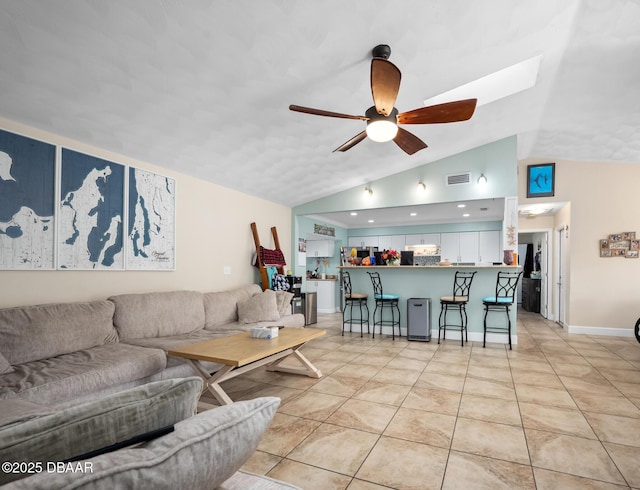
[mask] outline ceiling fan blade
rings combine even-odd
[[[352,138],[339,147],[334,150],[334,152],[339,151],[344,152],[348,150],[363,140],[367,137],[366,131],[362,131],[362,132]]]
[[[401,76],[400,70],[392,63],[387,60],[380,58],[373,58],[371,65],[371,87],[374,103],[377,113],[389,116],[394,107],[400,86]]]
[[[393,141],[404,151],[408,154],[411,155],[427,147],[427,145],[420,139],[408,131],[407,131],[402,128],[398,128],[398,132],[396,136]]]
[[[399,114],[398,117],[398,123],[403,124],[424,124],[445,123],[463,121],[470,119],[475,111],[477,99],[467,99],[458,101],[440,104],[417,109]]]
[[[339,118],[359,120],[367,121],[369,119],[364,116],[357,116],[327,111],[319,109],[310,108],[296,105],[290,105],[289,108],[292,111],[316,115],[332,117]]]

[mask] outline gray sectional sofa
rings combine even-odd
[[[168,418],[176,431],[135,449],[123,449],[91,459],[99,470],[89,475],[49,475],[42,473],[10,483],[8,487],[23,488],[114,488],[112,478],[123,488],[151,488],[146,484],[158,478],[152,488],[177,488],[175,484],[193,489],[234,488],[296,488],[274,480],[237,471],[254,449],[276,410],[279,399],[258,399],[209,410],[195,416],[195,402],[202,391],[202,382],[184,360],[166,355],[167,349],[241,332],[262,325],[304,326],[304,315],[291,314],[291,293],[261,290],[256,284],[219,292],[177,291],[119,295],[93,302],[53,304],[0,309],[0,454],[4,459],[17,452],[16,433],[25,433],[24,442],[40,434],[40,426],[50,420],[75,420],[81,414],[93,413],[97,408],[131,401],[132,396],[148,403],[150,390],[171,391],[176,383],[188,383],[190,395],[174,394],[168,405],[186,403],[187,408]],[[137,432],[150,430],[142,421],[146,416],[136,418],[101,423],[107,428],[131,425]],[[96,430],[95,420],[91,417],[92,425],[66,433],[64,447],[74,447],[73,438]],[[236,454],[231,465],[216,473],[221,457],[227,453]],[[228,437],[219,439],[220,424],[239,428]],[[187,472],[168,469],[171,465],[186,466]],[[122,440],[108,428],[108,437]],[[143,461],[142,467],[132,466],[132,461]],[[49,447],[42,442],[30,448]],[[163,419],[148,412],[149,418]],[[247,437],[251,444],[239,443]],[[257,416],[253,422],[246,413]],[[239,418],[245,422],[230,423]]]
[[[0,399],[20,398],[50,406],[60,406],[89,400],[153,381],[195,375],[191,367],[182,359],[167,356],[166,352],[171,348],[241,332],[260,325],[283,325],[287,327],[304,327],[304,315],[291,313],[291,293],[264,291],[256,284],[239,288],[218,292],[176,291],[117,295],[104,300],[81,303],[65,303],[0,309]]]

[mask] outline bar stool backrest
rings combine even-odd
[[[374,294],[379,298],[383,298],[383,289],[381,280],[378,272],[366,272],[370,275],[374,291]]]
[[[509,299],[512,304],[515,298],[516,290],[519,279],[523,272],[511,272],[499,271],[497,277],[495,298],[498,300],[502,299],[503,302]]]
[[[350,297],[352,293],[352,287],[350,279],[350,273],[346,271],[342,271],[342,276],[344,292],[346,298]]]
[[[453,296],[454,302],[457,297],[468,297],[472,281],[477,271],[471,272],[456,271],[454,279],[453,292]]]

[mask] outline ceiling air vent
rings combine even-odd
[[[469,184],[471,181],[471,172],[464,172],[464,173],[448,175],[446,177],[446,185],[448,186],[465,184]]]

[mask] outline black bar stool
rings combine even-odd
[[[401,337],[400,322],[399,295],[395,294],[384,293],[381,280],[378,272],[366,272],[370,275],[374,292],[375,305],[373,323],[373,338],[375,338],[375,329],[376,325],[380,325],[380,335],[382,335],[382,325],[390,325],[392,328],[392,339],[395,340],[395,326],[397,325],[400,337]],[[389,310],[391,314],[391,320],[383,320],[385,308]],[[376,314],[380,308],[379,320],[376,321]],[[397,321],[395,316],[397,311]]]
[[[361,337],[363,336],[363,325],[366,323],[368,334],[370,331],[368,301],[368,295],[363,293],[353,293],[349,272],[345,271],[342,271],[342,277],[344,292],[344,301],[345,301],[342,313],[343,317],[342,335],[344,335],[344,329],[346,324],[348,324],[350,328],[349,332],[352,332],[352,326],[354,323],[360,325]],[[353,315],[354,306],[357,306],[359,311],[359,318],[354,318]],[[349,317],[347,320],[346,316],[347,306],[349,309]],[[363,307],[366,311],[366,318],[363,314]]]
[[[490,297],[483,298],[483,302],[485,311],[484,318],[484,327],[483,348],[486,344],[486,336],[487,332],[496,333],[507,333],[508,337],[510,350],[512,349],[511,334],[511,322],[509,314],[510,308],[514,303],[517,285],[520,278],[523,272],[511,272],[499,271],[497,277],[495,295]],[[490,311],[505,312],[507,319],[507,326],[487,326],[487,316]]]
[[[466,308],[469,298],[469,293],[472,281],[477,271],[471,272],[456,271],[454,279],[453,290],[452,296],[444,296],[440,298],[441,308],[439,319],[439,326],[438,345],[440,342],[440,331],[443,330],[443,340],[445,340],[447,328],[461,331],[461,345],[464,345],[465,339],[468,343],[467,326],[467,317]],[[451,309],[458,310],[460,318],[460,324],[451,324],[447,323],[447,312]]]

